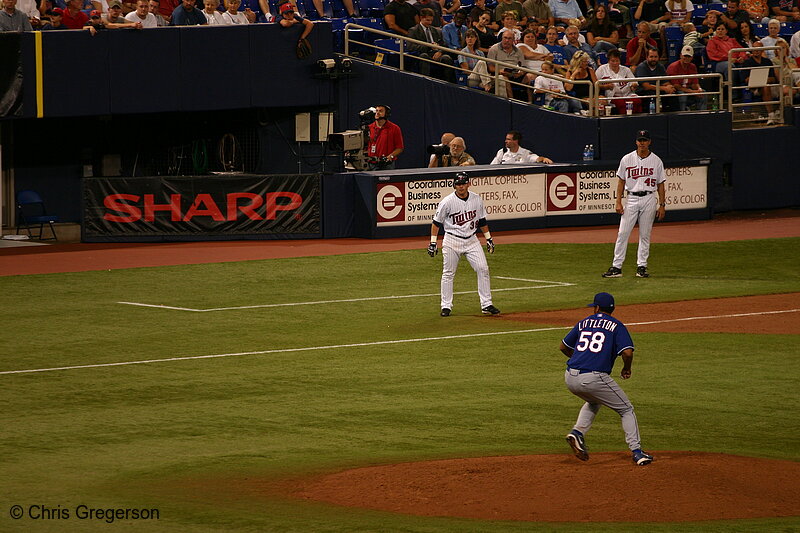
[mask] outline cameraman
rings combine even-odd
[[[449,154],[443,155],[441,157],[441,165],[436,164],[432,166],[450,167],[455,166],[466,166],[475,165],[476,163],[473,157],[464,151],[466,147],[464,139],[460,137],[456,137],[449,143]]]
[[[402,133],[400,127],[387,119],[390,113],[388,106],[378,104],[375,108],[375,120],[369,126],[369,140],[367,154],[370,170],[387,170],[395,168],[395,161],[404,148]]]
[[[442,134],[439,145],[432,145],[427,148],[428,153],[431,154],[430,156],[428,168],[432,168],[442,166],[441,161],[441,157],[449,152],[449,143],[455,138],[455,134],[450,132],[446,132]]]

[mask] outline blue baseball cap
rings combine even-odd
[[[614,297],[610,294],[606,292],[602,292],[596,294],[592,303],[587,304],[587,308],[588,307],[600,306],[599,307],[613,310],[615,308],[615,304]]]

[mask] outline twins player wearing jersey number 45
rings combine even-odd
[[[610,375],[617,356],[621,356],[624,364],[620,374],[623,380],[630,378],[634,346],[628,330],[623,323],[611,316],[615,308],[614,298],[610,293],[596,293],[593,302],[586,307],[593,307],[593,313],[577,323],[561,342],[560,349],[568,358],[565,379],[566,386],[572,393],[585,401],[573,429],[565,436],[577,459],[587,461],[589,456],[583,436],[590,429],[601,406],[605,405],[619,414],[627,443],[632,453],[633,462],[640,467],[653,462],[653,457],[642,450],[637,420],[633,406],[624,392]]]
[[[487,224],[484,206],[480,196],[469,191],[469,179],[466,173],[461,172],[457,174],[454,180],[455,191],[444,198],[440,203],[434,216],[431,228],[430,243],[427,250],[431,258],[437,254],[437,244],[439,229],[443,228],[445,233],[442,244],[443,266],[441,282],[441,317],[450,316],[453,305],[453,279],[461,257],[465,256],[477,275],[481,313],[495,315],[501,312],[492,303],[488,265],[476,233],[479,228],[486,239],[487,252],[494,253],[495,247]]]
[[[639,130],[637,134],[636,141],[637,149],[622,158],[617,172],[618,181],[616,195],[616,212],[622,216],[615,246],[612,266],[602,276],[606,278],[622,277],[622,266],[625,260],[629,236],[635,224],[639,222],[639,239],[636,276],[643,278],[650,277],[647,269],[650,247],[650,240],[654,219],[663,220],[665,215],[665,184],[666,179],[662,160],[650,151],[651,139],[648,130]],[[627,199],[623,208],[622,196],[627,190]]]

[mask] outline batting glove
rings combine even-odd
[[[427,252],[429,256],[434,257],[438,252],[436,243],[432,243],[427,247]]]
[[[495,250],[495,245],[492,238],[490,238],[486,240],[486,245],[488,253],[493,254]]]

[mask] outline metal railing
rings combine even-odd
[[[764,46],[756,48],[762,51],[766,64],[762,66],[752,66],[744,67],[733,62],[733,56],[743,52],[752,52],[755,48],[735,48],[728,51],[728,101],[733,123],[754,122],[765,121],[769,124],[784,124],[784,110],[785,100],[783,96],[786,85],[781,66],[785,60],[785,54],[781,46]],[[738,85],[739,81],[745,82],[747,74],[736,76],[740,73],[751,73],[755,70],[777,70],[778,75],[775,83],[754,86],[749,84]],[[775,65],[765,52],[771,50],[775,51],[781,65]],[[752,89],[759,89],[761,100],[757,101],[747,98],[752,95]],[[766,110],[766,115],[749,112],[762,108]],[[778,88],[778,94],[777,99],[773,96],[772,88]],[[777,106],[777,113],[771,116],[770,108]],[[741,99],[733,96],[740,90],[742,94]],[[764,101],[764,94],[768,94],[769,99]]]
[[[679,97],[711,95],[709,106],[711,111],[716,111],[724,108],[723,99],[724,94],[722,82],[722,75],[718,73],[709,73],[705,74],[696,74],[665,76],[628,78],[620,79],[599,79],[595,82],[597,94],[601,94],[601,86],[616,83],[637,83],[641,86],[641,82],[655,82],[655,93],[651,95],[640,95],[635,93],[629,96],[599,96],[598,109],[601,103],[623,98],[637,98],[641,100],[654,99],[655,103],[655,113],[660,113],[663,106],[662,99]],[[716,79],[718,90],[714,91],[704,91],[696,93],[662,93],[662,83],[674,80],[684,80],[686,79]]]

